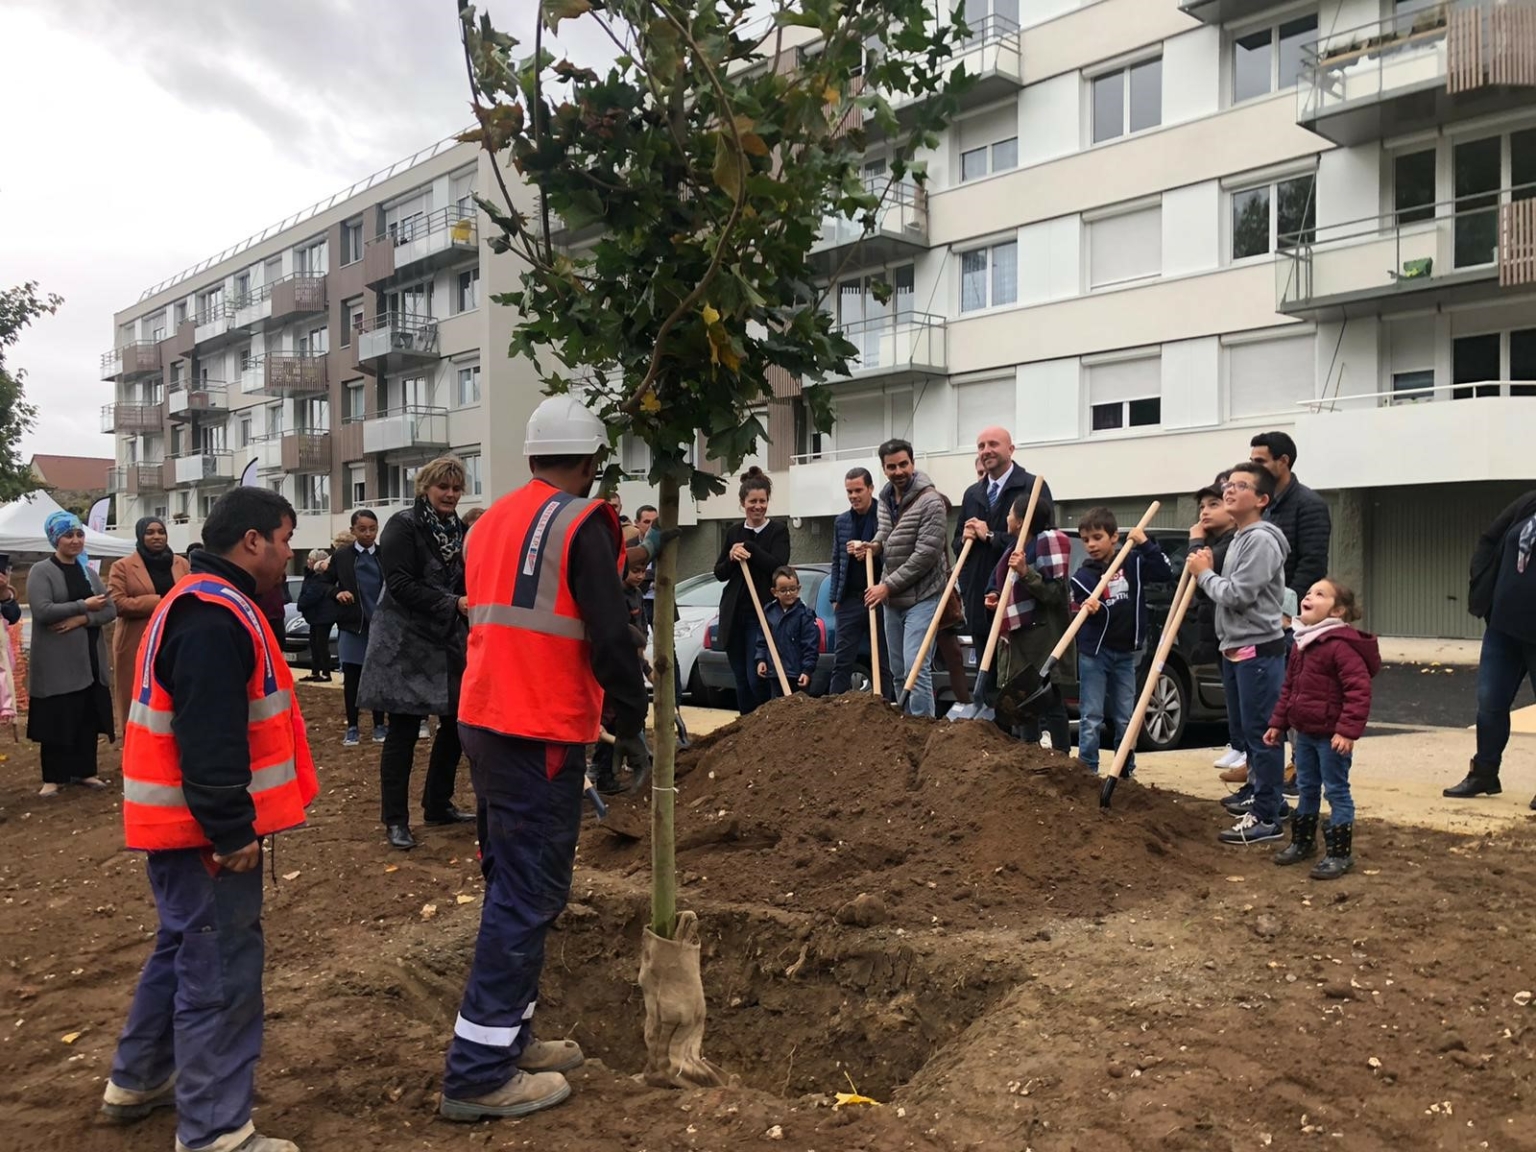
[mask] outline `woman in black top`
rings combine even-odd
[[[715,566],[715,577],[726,584],[720,602],[718,641],[727,654],[736,682],[739,713],[746,715],[767,699],[767,683],[756,674],[752,656],[760,631],[751,596],[760,604],[766,603],[771,594],[772,573],[790,562],[790,537],[786,527],[767,518],[771,487],[770,478],[754,465],[744,474],[738,496],[746,519],[726,531],[722,550]],[[750,588],[744,578],[739,560],[746,559],[753,579]]]

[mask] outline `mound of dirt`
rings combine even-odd
[[[1208,881],[1220,866],[1208,805],[1124,781],[1108,813],[1099,808],[1099,781],[1066,755],[1023,745],[986,722],[953,723],[904,717],[868,695],[848,695],[815,700],[800,695],[776,701],[701,740],[679,760],[677,808],[678,860],[685,891],[740,903],[765,904],[796,911],[835,914],[863,893],[893,927],[1017,927],[1040,914],[1092,918]],[[582,859],[592,865],[637,873],[650,866],[643,798],[620,800],[615,821],[643,832],[638,841],[589,828],[582,843]],[[870,902],[854,917],[869,920]]]

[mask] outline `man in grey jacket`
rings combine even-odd
[[[1241,817],[1235,826],[1218,834],[1221,842],[1240,845],[1281,839],[1285,809],[1281,792],[1285,762],[1280,747],[1266,745],[1263,738],[1283,685],[1286,654],[1281,608],[1285,590],[1285,562],[1289,550],[1285,534],[1263,515],[1275,492],[1275,478],[1259,464],[1247,462],[1234,466],[1223,489],[1224,503],[1236,526],[1220,575],[1214,571],[1210,549],[1192,551],[1186,564],[1215,605],[1215,618],[1228,711],[1236,714],[1248,744],[1248,764],[1251,793],[1234,796],[1228,808]]]
[[[866,607],[884,606],[886,635],[893,681],[900,686],[915,662],[929,625],[938,607],[950,568],[946,510],[943,498],[926,475],[915,470],[912,444],[902,440],[890,440],[880,446],[879,453],[887,480],[878,500],[878,529],[874,540],[855,553],[860,562],[866,549],[883,555],[883,578],[864,593]],[[923,661],[907,703],[911,715],[935,716],[930,653]]]

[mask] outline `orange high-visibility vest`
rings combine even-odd
[[[203,572],[183,577],[161,601],[151,619],[136,658],[137,678],[126,724],[122,761],[125,835],[128,848],[154,851],[212,846],[187,805],[183,790],[180,752],[173,731],[174,708],[171,694],[153,673],[170,608],[185,595],[231,610],[251,635],[256,667],[247,685],[251,780],[247,788],[255,807],[254,831],[258,837],[303,825],[305,808],[318,793],[318,783],[290,670],[270,626],[251,600],[229,581]]]
[[[458,716],[463,723],[522,739],[565,744],[589,743],[598,740],[603,693],[591,669],[590,641],[568,583],[570,545],[579,527],[595,514],[611,529],[616,556],[621,561],[625,551],[616,513],[606,501],[576,497],[538,479],[493,503],[464,544],[470,628],[466,669],[462,680]]]

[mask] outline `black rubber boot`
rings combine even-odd
[[[1497,769],[1490,772],[1479,767],[1475,759],[1470,762],[1468,774],[1461,782],[1443,790],[1443,796],[1450,798],[1469,798],[1481,795],[1498,795],[1502,790]]]
[[[1312,870],[1310,874],[1313,879],[1324,880],[1341,878],[1353,868],[1354,862],[1352,855],[1352,823],[1329,825],[1325,832],[1328,854]]]
[[[1316,834],[1319,822],[1319,814],[1303,815],[1297,814],[1292,821],[1293,838],[1289,845],[1275,855],[1274,864],[1281,866],[1292,865],[1314,858],[1317,851]]]

